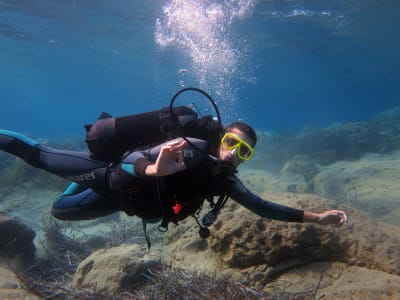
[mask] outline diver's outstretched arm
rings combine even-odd
[[[329,210],[324,212],[318,213],[294,208],[264,200],[256,195],[246,188],[236,176],[230,177],[231,189],[229,196],[234,200],[255,213],[262,217],[277,220],[289,222],[302,222],[313,223],[323,225],[335,225],[340,226],[347,221],[347,216],[346,212],[339,210]]]
[[[91,159],[87,153],[83,152],[63,150],[58,150],[41,144],[19,133],[0,129],[0,149],[19,157],[34,167],[42,169],[48,172],[74,182],[78,182],[87,187],[104,187],[106,184],[106,179],[107,163]]]

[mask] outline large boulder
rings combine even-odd
[[[400,180],[400,152],[393,153],[384,155],[380,154],[371,154],[365,155],[362,159],[350,162],[346,161],[341,161],[321,169],[319,173],[315,176],[313,181],[315,192],[322,195],[339,199],[342,203],[356,207],[367,212],[378,220],[397,225],[400,225],[400,193],[398,184]]]
[[[314,176],[318,173],[318,168],[307,155],[295,155],[290,161],[286,162],[280,173],[278,177],[278,181],[283,186],[281,190],[289,192],[299,193],[312,192],[313,190],[312,180]]]
[[[0,212],[0,255],[5,258],[10,259],[18,259],[19,263],[26,264],[30,262],[34,258],[36,249],[33,241],[36,235],[34,231],[30,228],[18,220],[16,217],[8,215],[4,212]]]
[[[31,262],[35,255],[35,247],[33,243],[35,232],[30,228],[18,220],[16,217],[8,215],[4,212],[0,212],[0,299],[16,299],[37,300],[39,298],[21,287],[22,284],[20,279],[17,274],[22,268],[27,266]]]
[[[33,294],[27,290],[21,287],[21,282],[16,273],[14,269],[8,264],[3,261],[0,261],[0,299],[9,300],[13,299],[36,300],[42,299],[41,298]]]
[[[166,236],[164,262],[172,267],[211,274],[217,274],[231,277],[237,280],[244,280],[252,286],[259,285],[263,286],[281,274],[293,269],[316,262],[341,262],[349,266],[356,266],[379,271],[396,276],[400,276],[400,233],[398,227],[374,222],[366,214],[356,210],[343,207],[338,207],[349,211],[349,222],[341,227],[291,223],[273,221],[260,218],[242,207],[232,203],[225,208],[212,228],[212,234],[208,240],[201,240],[197,234],[198,229],[195,223],[189,220],[170,230]],[[265,193],[260,196],[272,201],[316,211],[321,211],[332,208],[338,208],[334,201],[316,195],[296,194],[269,194]]]
[[[93,290],[91,291],[102,293],[111,293],[121,291],[133,285],[138,285],[146,280],[146,277],[142,274],[146,273],[149,268],[153,268],[159,266],[160,262],[160,251],[154,250],[149,252],[146,248],[136,244],[125,245],[97,251],[92,254],[80,263],[73,279],[72,286],[77,289],[83,288]]]
[[[348,266],[347,264],[338,262],[315,262],[295,269],[284,274],[277,279],[271,282],[266,286],[265,290],[278,290],[289,295],[298,294],[303,295],[307,294],[311,297],[305,297],[300,299],[327,299],[331,300],[354,299],[400,299],[400,276],[398,276],[384,272],[356,266]]]

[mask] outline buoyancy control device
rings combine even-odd
[[[205,92],[197,88],[190,87],[179,90],[171,99],[169,107],[154,111],[138,114],[129,115],[120,117],[113,117],[108,114],[103,112],[94,124],[85,125],[86,133],[86,141],[92,158],[99,160],[110,162],[117,160],[122,157],[125,152],[140,148],[162,143],[166,140],[181,137],[194,147],[198,148],[186,138],[190,137],[207,140],[212,142],[217,140],[223,130],[219,110],[214,100]],[[174,107],[174,102],[179,95],[187,91],[192,91],[199,92],[207,98],[214,108],[217,117],[213,118],[210,114],[202,117],[193,109],[183,106]],[[210,234],[208,227],[215,221],[220,210],[227,200],[228,196],[224,194],[219,197],[218,201],[214,204],[212,196],[205,198],[210,202],[212,210],[205,215],[201,224],[196,213],[192,214],[199,226],[199,236],[206,239]],[[223,169],[229,170],[229,174],[232,173],[231,166],[226,168],[221,161],[207,152],[207,164],[208,168],[219,174],[223,173]],[[168,230],[169,216],[164,215],[159,228],[162,232]],[[150,248],[150,241],[146,229],[147,218],[142,218],[145,235],[148,246]],[[197,205],[200,206],[204,199]]]

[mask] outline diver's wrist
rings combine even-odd
[[[144,172],[146,176],[156,176],[157,174],[156,164],[148,164],[145,169],[145,172]]]

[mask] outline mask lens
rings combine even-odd
[[[225,148],[229,150],[232,149],[237,146],[240,142],[240,140],[231,135],[227,135],[227,134],[223,137],[222,142]]]
[[[247,145],[241,144],[239,148],[239,157],[243,159],[248,159],[252,156],[253,150],[246,146]]]

